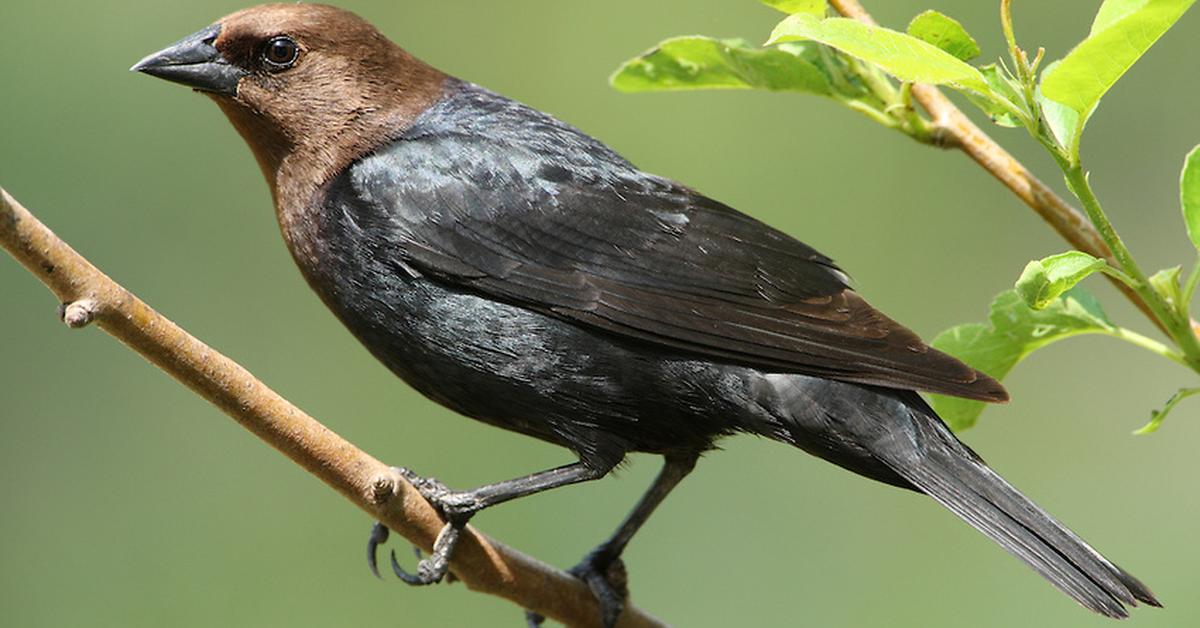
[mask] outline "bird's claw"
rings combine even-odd
[[[377,553],[378,547],[386,542],[390,535],[390,531],[385,525],[380,522],[376,522],[373,526],[370,534],[367,551],[368,564],[372,573],[378,578],[382,578],[379,572],[377,564]]]
[[[457,544],[463,529],[473,514],[479,509],[477,499],[469,493],[452,491],[437,479],[419,476],[407,468],[396,467],[395,471],[405,478],[421,495],[433,505],[447,522],[436,539],[431,554],[424,558],[419,547],[413,547],[419,561],[415,572],[408,572],[399,564],[394,551],[390,554],[393,572],[404,582],[411,585],[427,585],[437,583],[447,577],[450,559]],[[368,545],[368,562],[371,570],[378,578],[377,554],[379,546],[385,543],[390,535],[388,528],[381,523],[376,523],[372,529]]]
[[[623,561],[618,557],[609,557],[602,547],[588,555],[577,565],[567,572],[586,583],[600,604],[602,627],[607,628],[614,628],[624,608],[627,595],[627,575]],[[540,628],[545,619],[543,615],[526,609],[525,616],[528,628]]]
[[[421,558],[421,551],[417,548],[417,555],[420,559],[415,572],[408,572],[399,563],[393,550],[391,554],[391,563],[393,571],[402,581],[410,585],[421,586],[437,583],[447,576],[449,567],[449,560],[461,535],[462,526],[452,523],[447,523],[439,534],[433,546],[433,550],[427,558]]]

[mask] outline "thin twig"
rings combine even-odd
[[[0,245],[49,288],[61,302],[60,316],[70,327],[83,327],[92,322],[213,404],[261,439],[339,492],[371,516],[410,541],[429,550],[444,524],[432,506],[391,468],[353,445],[280,396],[235,362],[218,353],[149,307],[82,257],[0,188]],[[450,571],[470,589],[504,598],[569,626],[599,626],[600,611],[596,600],[586,585],[572,576],[504,546],[468,527],[454,554]],[[629,604],[620,618],[622,628],[663,626],[662,623]]]
[[[1074,248],[1109,261],[1112,265],[1117,266],[1117,260],[1098,232],[1082,213],[1044,184],[1023,165],[979,128],[935,86],[919,84],[913,86],[913,95],[932,118],[934,136],[947,138],[941,145],[959,148],[1004,185],[1037,213]],[[870,25],[878,25],[857,0],[829,0],[831,6],[842,15]],[[1148,304],[1131,288],[1111,278],[1114,285],[1164,333],[1170,334]]]

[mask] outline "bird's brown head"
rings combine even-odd
[[[139,62],[132,69],[192,87],[214,98],[252,149],[278,201],[290,178],[320,183],[358,157],[389,141],[441,95],[446,76],[396,46],[362,18],[340,8],[315,4],[269,4],[241,10]]]

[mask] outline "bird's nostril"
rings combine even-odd
[[[220,24],[214,24],[196,34],[199,35],[203,35],[203,37],[200,41],[204,44],[212,46],[221,33],[222,28]]]

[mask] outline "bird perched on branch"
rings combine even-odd
[[[435,480],[408,475],[448,521],[433,554],[411,575],[392,560],[399,577],[416,585],[439,581],[446,573],[459,531],[476,512],[504,501],[604,476],[633,451],[661,454],[666,462],[659,476],[617,531],[572,570],[599,598],[607,627],[616,623],[625,597],[608,575],[635,532],[716,439],[742,431],[783,441],[869,478],[928,495],[1023,561],[1085,608],[1120,618],[1139,601],[1158,606],[1152,593],[1004,481],[951,433],[916,390],[990,401],[1008,399],[999,382],[924,344],[915,334],[868,305],[829,258],[789,236],[676,182],[641,171],[596,139],[542,112],[436,70],[393,44],[363,19],[335,7],[279,3],[242,10],[141,61],[133,69],[195,88],[213,98],[248,143],[270,186],[285,242],[308,283],[374,356],[421,393],[469,417],[566,447],[578,458],[573,464],[465,491],[450,490]],[[371,564],[387,530],[378,526],[371,539]]]

